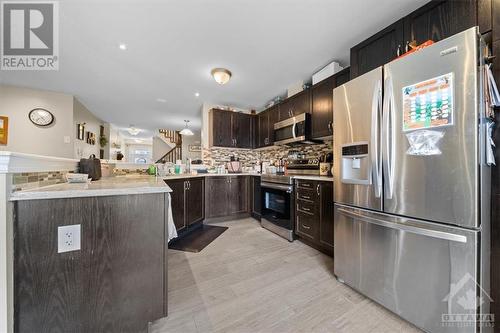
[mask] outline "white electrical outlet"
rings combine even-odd
[[[58,253],[62,253],[72,251],[81,250],[81,225],[79,224],[77,225],[72,225],[62,226],[58,227]]]

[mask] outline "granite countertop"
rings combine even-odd
[[[106,177],[88,184],[84,183],[64,183],[53,185],[22,191],[15,192],[11,194],[10,201],[44,199],[69,198],[104,196],[139,194],[172,192],[171,188],[167,185],[162,178],[144,175],[133,175],[127,176]]]
[[[162,178],[166,180],[173,179],[179,179],[199,177],[225,176],[259,176],[260,178],[261,174],[255,173],[236,173],[220,174],[212,173],[214,174],[208,173],[204,173],[200,174],[194,175],[189,174],[169,175]],[[333,181],[333,177],[314,175],[293,175],[292,177],[295,179],[311,180],[324,181]]]

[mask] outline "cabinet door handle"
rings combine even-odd
[[[302,224],[302,227],[307,230],[311,229],[311,227],[304,224]]]
[[[191,188],[191,185],[189,180],[188,182],[188,190],[192,189]]]
[[[396,53],[398,57],[401,55],[401,44],[398,44],[397,51]]]
[[[310,209],[305,207],[302,207],[302,211],[303,210],[307,212],[310,212]]]
[[[409,51],[410,47],[410,42],[408,41],[406,41],[405,49],[405,53]]]
[[[312,198],[310,196],[302,195],[302,198],[310,200]]]
[[[317,191],[318,197],[320,194],[320,184],[318,184],[316,189]]]

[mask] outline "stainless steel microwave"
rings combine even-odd
[[[305,113],[292,117],[274,124],[274,145],[286,145],[303,144],[314,143],[311,139],[311,121],[310,114]]]

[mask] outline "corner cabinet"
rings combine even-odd
[[[296,180],[295,216],[296,226],[295,234],[306,243],[330,255],[333,255],[333,242],[334,236],[333,232],[334,228],[333,221],[333,183],[330,181],[301,180]]]
[[[206,183],[205,194],[207,199],[206,212],[206,219],[214,218],[228,217],[249,212],[249,199],[248,201],[249,176],[206,176]]]
[[[223,147],[252,148],[253,136],[252,138],[254,121],[251,119],[255,116],[249,114],[217,109],[212,109],[209,114],[210,132],[209,138],[210,140],[210,146]]]
[[[204,203],[204,180],[201,176],[196,178],[166,180],[167,185],[172,189],[171,198],[172,212],[173,218],[177,231],[180,231],[188,227],[193,224],[204,220],[204,214],[205,210]]]

